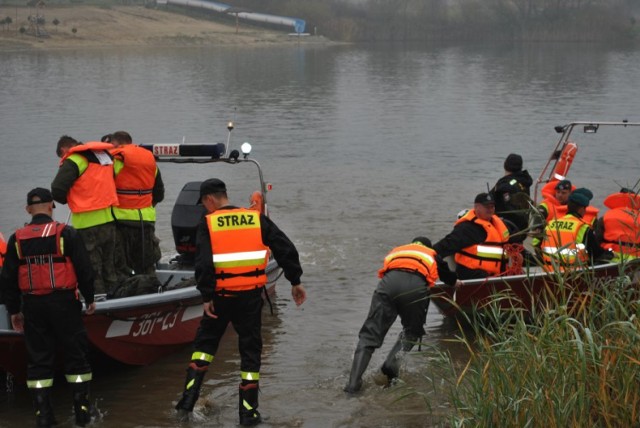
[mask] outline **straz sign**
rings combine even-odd
[[[105,335],[106,338],[113,338],[127,336],[135,338],[154,335],[159,335],[185,322],[202,316],[202,307],[198,305],[171,311],[158,311],[148,313],[134,319],[126,320],[113,320],[109,326]]]
[[[180,156],[180,144],[154,144],[153,147],[153,155],[159,157],[163,157]]]

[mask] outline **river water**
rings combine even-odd
[[[593,45],[499,45],[483,46],[285,46],[160,49],[136,48],[114,50],[35,52],[3,52],[0,62],[0,162],[1,180],[0,231],[7,236],[28,219],[24,209],[26,191],[36,186],[48,187],[56,171],[55,143],[64,133],[86,142],[121,128],[130,132],[137,143],[225,142],[227,120],[236,121],[232,144],[250,141],[273,191],[269,194],[271,216],[296,244],[301,254],[308,300],[300,309],[293,304],[286,281],[278,283],[275,317],[265,311],[261,411],[271,417],[264,426],[301,427],[433,426],[447,410],[446,399],[430,394],[428,359],[416,351],[405,357],[402,380],[425,394],[433,413],[422,399],[411,398],[395,402],[399,391],[375,386],[374,375],[400,329],[395,325],[382,349],[375,353],[365,378],[365,390],[361,397],[347,400],[343,393],[359,328],[366,315],[379,266],[389,249],[422,234],[437,240],[450,230],[456,214],[502,175],[502,162],[509,152],[521,153],[532,176],[538,176],[558,138],[552,127],[576,120],[638,120],[640,51],[631,48]],[[172,409],[179,396],[190,353],[189,348],[148,367],[113,370],[96,374],[92,393],[104,415],[100,427],[234,426],[237,422],[238,357],[234,332],[229,331],[211,368],[192,424],[177,424]],[[592,188],[598,207],[606,194],[637,182],[640,147],[639,136],[616,134],[579,152],[571,177],[578,185]],[[209,168],[161,164],[167,199],[159,207],[158,231],[164,252],[172,252],[170,217],[172,204],[184,182],[219,176]],[[464,350],[449,341],[456,331],[432,306],[428,318],[425,342],[463,362]],[[23,387],[0,404],[0,427],[32,425],[31,403]],[[59,419],[70,425],[70,396],[61,381],[55,403]],[[231,200],[244,205],[248,194],[237,192],[227,176]],[[57,220],[66,220],[66,207],[57,208]]]

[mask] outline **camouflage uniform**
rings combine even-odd
[[[117,225],[115,258],[117,271],[119,276],[127,277],[136,274],[155,275],[155,264],[161,259],[161,253],[158,239],[155,235],[155,225],[149,222],[143,222],[143,227],[138,223],[119,221]]]
[[[104,293],[109,294],[115,289],[118,284],[118,279],[114,263],[114,257],[116,230],[115,223],[112,222],[83,229],[77,229],[84,242],[92,265],[96,274],[94,286],[96,294]]]

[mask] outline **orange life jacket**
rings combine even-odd
[[[584,263],[588,261],[588,255],[583,241],[589,225],[581,219],[572,214],[568,214],[561,218],[553,220],[545,227],[545,236],[542,242],[541,247],[545,271],[554,271],[554,262],[561,270],[565,267]]]
[[[487,235],[485,242],[473,245],[465,248],[455,254],[454,258],[456,263],[464,266],[469,269],[475,270],[480,269],[492,275],[500,275],[503,263],[507,260],[503,245],[507,244],[509,237],[508,229],[501,219],[495,215],[488,221],[479,219],[472,208],[462,217],[456,221],[455,225],[468,221],[480,225],[485,231]]]
[[[4,259],[7,249],[7,244],[1,232],[0,235],[0,269],[3,265]]]
[[[30,224],[16,231],[16,247],[19,260],[18,279],[19,289],[24,293],[39,295],[48,294],[60,289],[77,289],[77,279],[74,267],[69,257],[65,256],[63,249],[64,245],[61,235],[65,225],[54,221],[46,224]]]
[[[568,205],[562,205],[557,202],[554,197],[554,199],[545,199],[541,205],[543,205],[547,211],[547,215],[546,222],[548,223],[555,219],[561,218],[567,215],[568,211]],[[584,222],[592,226],[594,225],[596,220],[599,213],[599,209],[590,205],[585,208],[585,213],[582,218]]]
[[[608,210],[603,217],[604,233],[603,242],[601,242],[601,247],[619,254],[624,254],[631,257],[636,258],[640,257],[640,211],[621,207]]]
[[[156,170],[156,162],[152,152],[134,144],[127,144],[112,150],[111,154],[123,162],[123,167],[118,173],[115,178],[116,189],[119,203],[118,207],[125,209],[139,209],[152,206],[152,193],[155,182]]]
[[[108,150],[113,148],[112,144],[96,142],[89,142],[84,144],[72,147],[65,155],[62,159],[61,163],[74,153],[81,154],[86,151],[92,150],[101,162],[99,163],[89,162],[87,168],[78,178],[72,186],[68,194],[67,199],[70,210],[74,213],[78,213],[92,211],[107,208],[111,206],[118,206],[118,199],[115,185],[113,163]]]
[[[394,248],[385,258],[383,266],[378,272],[378,277],[382,278],[387,271],[395,269],[405,270],[421,274],[425,279],[429,287],[433,287],[438,278],[438,272],[436,260],[436,252],[432,249],[420,244],[413,243]]]
[[[261,213],[264,213],[264,199],[261,192],[259,191],[254,191],[250,196],[250,204],[249,209],[255,210]]]
[[[262,241],[260,218],[260,212],[244,208],[233,208],[217,210],[206,217],[211,242],[217,290],[241,291],[254,289],[265,286],[267,278],[265,269],[268,261],[268,248]]]

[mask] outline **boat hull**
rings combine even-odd
[[[620,265],[611,263],[574,272],[566,278],[561,279],[559,274],[540,271],[530,272],[520,275],[463,281],[463,285],[457,288],[438,282],[432,290],[432,301],[444,316],[456,316],[463,313],[470,314],[477,311],[481,312],[487,308],[490,302],[498,301],[498,308],[503,309],[521,309],[527,311],[542,307],[547,303],[556,301],[566,292],[585,289],[591,284],[605,281],[606,279],[616,277],[623,273]]]
[[[148,365],[192,343],[203,314],[201,293],[192,285],[182,288],[174,288],[181,281],[193,277],[193,271],[168,269],[156,271],[161,283],[169,283],[166,292],[134,296],[109,300],[96,301],[96,310],[94,314],[82,316],[91,348],[92,360],[108,358],[127,365]],[[6,327],[0,330],[0,367],[18,379],[25,379],[27,359],[23,335]],[[274,294],[275,284],[282,270],[272,260],[267,267],[267,293]]]

